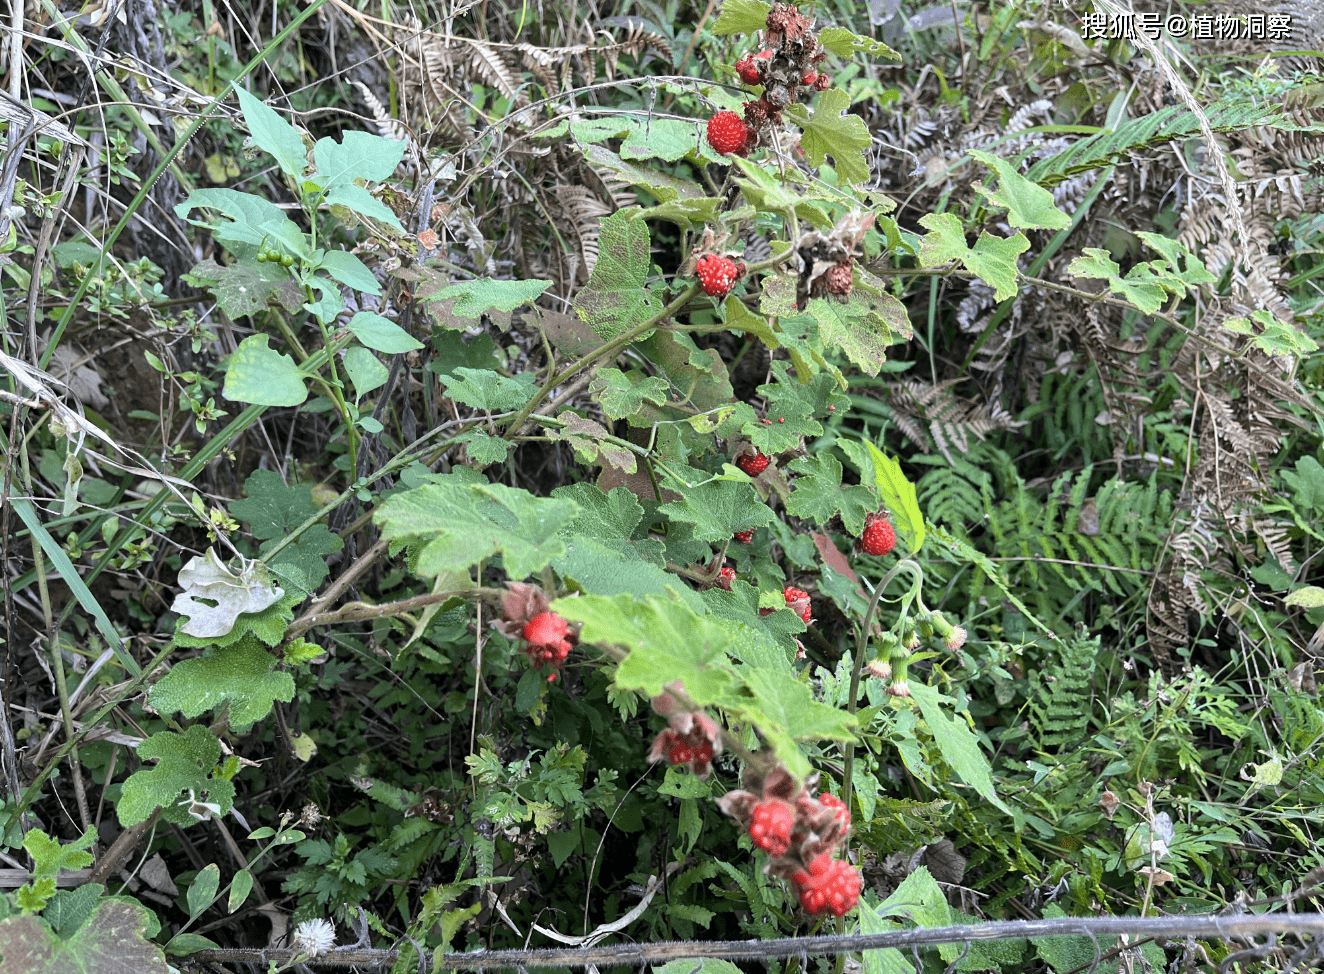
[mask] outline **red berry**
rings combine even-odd
[[[723,298],[730,292],[732,284],[743,274],[743,265],[739,265],[727,258],[706,253],[696,261],[695,272],[705,293],[710,296]]]
[[[837,819],[842,822],[843,826],[849,827],[850,823],[850,814],[846,806],[842,800],[835,796],[829,793],[823,793],[819,798],[819,802],[824,806],[835,810]]]
[[[749,132],[744,120],[732,111],[720,111],[710,118],[707,124],[707,139],[712,148],[719,153],[725,155],[734,153],[743,155]]]
[[[681,764],[690,762],[694,757],[694,752],[687,744],[681,743],[677,743],[671,747],[668,757],[672,764]]]
[[[747,54],[736,63],[735,68],[739,76],[744,83],[752,85],[761,83],[761,75],[753,54]]]
[[[825,91],[831,86],[832,80],[828,74],[820,73],[815,80],[814,86],[817,91]]]
[[[808,593],[789,585],[784,588],[783,595],[786,605],[798,613],[803,621],[807,624],[811,621],[812,615]]]
[[[868,554],[881,556],[889,553],[895,548],[895,531],[885,512],[868,515],[860,540],[860,544],[863,551]]]
[[[801,77],[801,83],[805,86],[813,86],[817,80],[818,76],[817,72],[810,70],[806,70]]]
[[[800,903],[807,912],[815,915],[830,911],[839,918],[849,912],[857,903],[861,888],[861,880],[858,871],[845,861],[832,859],[829,853],[822,853],[809,864],[809,872],[799,871],[791,877],[798,890]]]
[[[741,544],[751,544],[754,536],[754,530],[750,528],[750,530],[735,532],[734,536],[734,540]]]
[[[716,582],[719,587],[727,591],[731,590],[731,583],[735,580],[736,576],[735,570],[729,567],[723,567],[720,572]]]
[[[736,462],[740,469],[751,477],[757,477],[765,471],[769,464],[769,458],[756,448],[753,454],[747,453],[738,458]]]
[[[755,845],[775,856],[782,856],[789,847],[791,834],[796,818],[794,810],[788,803],[778,800],[762,801],[754,807],[752,820],[749,827],[749,832]]]

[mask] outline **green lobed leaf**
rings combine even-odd
[[[687,693],[700,707],[726,701],[733,680],[726,668],[729,637],[725,628],[678,601],[652,598],[637,599],[629,595],[606,596],[588,595],[556,600],[551,607],[564,618],[584,624],[580,634],[581,643],[606,643],[628,647],[629,654],[616,669],[615,684],[622,689],[639,689],[654,697],[669,683],[680,679]]]
[[[1137,231],[1137,235],[1152,249],[1161,254],[1168,264],[1167,271],[1170,276],[1191,287],[1216,281],[1215,276],[1208,271],[1200,260],[1178,240],[1156,233],[1145,231]]]
[[[449,377],[442,378],[447,395],[459,402],[472,408],[495,412],[505,412],[519,409],[526,405],[536,390],[536,374],[532,372],[520,373],[515,379],[503,376],[493,370],[481,370],[460,366],[454,369]]]
[[[1268,310],[1253,310],[1250,320],[1239,316],[1223,320],[1221,327],[1228,331],[1249,336],[1256,347],[1271,355],[1303,356],[1318,350],[1319,346],[1309,335],[1277,320]],[[1257,331],[1252,321],[1261,326],[1263,330]]]
[[[681,500],[660,506],[658,512],[672,519],[694,524],[694,536],[700,540],[717,543],[728,540],[737,532],[765,526],[775,518],[772,512],[760,499],[751,484],[728,480],[714,480],[686,490]]]
[[[106,888],[100,884],[87,884],[73,889],[57,890],[42,911],[43,918],[60,938],[67,938],[74,934],[95,912]]]
[[[310,487],[303,483],[287,485],[276,471],[257,469],[245,481],[246,498],[231,503],[230,512],[233,517],[249,522],[252,535],[263,542],[258,553],[264,556],[293,530],[318,512]],[[289,591],[312,592],[328,575],[326,556],[343,550],[344,542],[323,523],[316,523],[306,530],[293,542],[267,563]],[[292,565],[302,573],[303,579],[291,579],[285,568]],[[261,637],[270,645],[274,640]]]
[[[1138,269],[1149,265],[1136,265],[1125,279],[1120,276],[1120,267],[1112,260],[1108,251],[1100,248],[1084,248],[1083,255],[1073,259],[1067,269],[1068,273],[1082,278],[1101,278],[1106,280],[1111,291],[1129,301],[1147,315],[1156,311],[1163,305],[1166,290],[1157,283],[1138,279],[1135,275]]]
[[[257,639],[250,636],[232,645],[214,650],[206,655],[179,662],[150,689],[148,703],[161,714],[179,712],[187,720],[228,705],[230,726],[236,733],[244,733],[270,712],[276,700],[291,702],[294,694],[294,680],[288,672],[274,670],[278,662]]]
[[[811,116],[805,106],[796,104],[787,107],[786,114],[804,129],[800,144],[810,165],[817,167],[823,164],[827,155],[831,155],[840,180],[845,183],[857,183],[869,179],[870,169],[864,153],[873,145],[863,118],[846,112],[850,105],[850,97],[844,90],[833,88],[821,93]]]
[[[637,414],[645,401],[660,405],[666,404],[668,395],[668,385],[666,380],[659,376],[647,376],[638,370],[633,370],[628,374],[614,368],[599,368],[589,388],[590,394],[599,402],[607,416],[614,421]]]
[[[973,250],[966,243],[964,230],[958,217],[951,213],[928,213],[919,220],[920,225],[931,231],[922,238],[919,256],[920,265],[924,267],[937,267],[955,260],[994,288],[996,302],[1006,300],[1016,295],[1018,271],[1016,264],[1016,257],[1029,248],[1029,241],[1021,232],[1010,238],[1001,238],[982,232]]]
[[[1021,175],[1013,164],[991,153],[972,149],[968,154],[998,174],[998,186],[996,190],[988,188],[977,182],[973,184],[975,189],[985,194],[993,205],[1008,209],[1008,221],[1012,227],[1028,228],[1063,229],[1071,225],[1071,217],[1057,208],[1052,193]]]
[[[375,182],[386,180],[394,173],[404,154],[406,143],[360,131],[351,130],[343,133],[342,141],[338,143],[332,138],[321,138],[314,147],[314,158],[317,167],[315,179],[322,187],[349,184],[360,178]]]
[[[864,485],[842,485],[842,465],[830,455],[821,454],[810,457],[801,457],[787,466],[791,472],[800,474],[786,503],[787,512],[793,516],[810,519],[822,526],[840,512],[846,532],[858,536],[863,530],[865,516],[877,510],[877,500],[874,492]]]
[[[504,462],[516,444],[501,437],[476,430],[462,435],[458,440],[466,445],[466,455],[476,464],[483,467],[496,463]]]
[[[521,280],[495,280],[491,278],[480,278],[450,285],[429,296],[426,301],[455,299],[451,312],[458,317],[476,319],[486,312],[493,310],[509,312],[532,302],[551,285],[552,281],[539,279]]]
[[[79,870],[91,865],[94,858],[89,850],[94,846],[96,839],[95,830],[89,829],[81,836],[71,842],[63,844],[40,829],[31,829],[23,839],[23,848],[33,859],[32,877],[56,876],[61,870]]]
[[[253,143],[275,158],[282,171],[298,180],[302,177],[307,165],[307,151],[298,130],[263,102],[242,88],[236,90],[245,121],[252,135]]]
[[[765,28],[768,14],[772,6],[762,0],[723,0],[719,15],[710,28],[714,34],[720,36],[739,33],[752,34]]]
[[[833,53],[843,58],[850,58],[855,52],[862,52],[873,57],[884,57],[891,60],[901,61],[901,55],[882,42],[869,37],[856,34],[848,29],[836,27],[827,27],[818,32],[819,44]]]
[[[599,257],[588,282],[576,295],[575,306],[577,313],[602,339],[610,339],[651,318],[661,307],[660,301],[644,287],[651,267],[649,229],[644,222],[631,219],[629,212],[623,210],[601,219],[599,233]]]
[[[507,574],[513,579],[523,579],[565,553],[565,542],[557,536],[562,527],[579,513],[577,504],[563,498],[537,498],[525,491],[496,484],[467,484],[453,478],[393,494],[380,504],[373,517],[387,541],[409,541],[415,552],[415,571],[428,579],[449,571],[463,571],[495,554],[502,554]]]
[[[123,899],[107,899],[100,900],[94,913],[68,938],[60,937],[41,919],[35,916],[12,917],[0,922],[0,974],[170,974],[171,968],[166,962],[160,948],[146,940],[143,935],[152,915],[145,906]]]
[[[267,406],[299,406],[307,399],[305,377],[291,357],[268,347],[268,335],[258,333],[244,339],[229,360],[222,394],[229,400]]]
[[[978,738],[963,719],[949,715],[941,705],[938,691],[918,681],[910,681],[911,696],[916,701],[945,761],[961,779],[989,803],[1010,815],[1011,811],[997,795],[993,782],[991,765],[979,746]]]
[[[219,806],[221,815],[228,812],[233,804],[235,789],[232,782],[216,775],[222,747],[216,737],[202,724],[193,724],[182,734],[171,731],[163,731],[152,735],[139,745],[137,755],[145,763],[156,758],[157,764],[140,768],[124,782],[116,810],[121,826],[128,827],[144,820],[158,807],[163,808],[162,819],[179,825],[189,825],[199,820],[189,814],[190,803],[205,801]]]

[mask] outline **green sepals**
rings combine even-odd
[[[579,513],[578,506],[569,500],[535,497],[526,491],[497,484],[467,484],[452,476],[447,479],[388,496],[377,509],[373,518],[387,541],[408,541],[413,551],[413,570],[430,579],[448,571],[464,571],[480,561],[501,552],[507,574],[511,579],[523,579],[565,552],[565,544],[556,534]]]
[[[844,90],[833,88],[821,93],[811,117],[805,105],[791,104],[785,110],[786,116],[803,128],[801,146],[810,165],[817,167],[823,165],[827,155],[831,155],[839,178],[844,183],[858,183],[869,179],[870,171],[865,153],[873,143],[862,117],[845,113],[850,105],[850,97]]]
[[[1071,217],[1057,208],[1052,193],[1021,175],[1013,164],[991,153],[971,149],[968,154],[998,174],[998,187],[994,191],[977,182],[972,187],[986,195],[992,204],[1008,210],[1008,221],[1012,227],[1024,228],[1063,229],[1071,225]]]
[[[613,338],[647,320],[661,310],[661,303],[645,286],[651,267],[649,230],[646,223],[632,219],[629,211],[622,210],[600,220],[598,260],[588,282],[575,297],[576,312],[604,340]]]
[[[1254,310],[1249,320],[1243,317],[1228,318],[1222,322],[1222,328],[1228,331],[1249,336],[1254,346],[1271,355],[1303,356],[1318,350],[1319,346],[1309,335],[1279,321],[1268,310]],[[1252,322],[1261,326],[1263,330],[1258,332]]]
[[[800,474],[786,503],[787,513],[797,517],[808,518],[823,526],[839,512],[846,531],[857,536],[862,532],[866,516],[876,510],[878,502],[874,491],[863,485],[842,485],[842,465],[832,456],[820,455],[799,458],[788,465],[789,471]]]
[[[739,33],[751,34],[764,29],[772,5],[761,0],[724,0],[717,19],[710,28],[714,35],[723,36]]]
[[[156,765],[142,768],[125,780],[116,810],[121,826],[128,827],[144,820],[158,807],[162,808],[162,819],[184,827],[211,815],[228,813],[233,805],[235,789],[233,784],[218,775],[221,753],[220,743],[207,727],[195,723],[183,734],[165,730],[153,735],[139,745],[137,755],[144,763],[157,758]]]
[[[964,229],[958,217],[951,213],[928,213],[919,220],[920,225],[931,231],[922,238],[919,256],[920,265],[924,267],[939,267],[953,260],[959,261],[967,270],[977,275],[994,288],[996,301],[1006,300],[1016,295],[1018,272],[1015,258],[1029,248],[1029,241],[1021,232],[1010,238],[999,238],[982,231],[973,249],[966,244]]]
[[[659,506],[658,511],[669,518],[694,524],[694,537],[703,541],[718,543],[728,540],[737,532],[762,527],[774,520],[773,511],[760,501],[756,492],[750,484],[724,479],[718,479],[686,489],[680,501]]]
[[[179,662],[150,689],[148,703],[162,715],[178,712],[186,719],[192,719],[207,711],[217,711],[228,705],[230,726],[236,733],[244,733],[271,711],[275,700],[292,701],[294,693],[294,680],[288,672],[274,670],[279,661],[255,638],[249,636],[232,645],[214,649],[204,655]]]

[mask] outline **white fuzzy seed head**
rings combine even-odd
[[[335,944],[335,927],[329,920],[319,918],[301,922],[296,928],[294,938],[294,946],[296,950],[306,953],[311,958],[316,958],[327,952]]]

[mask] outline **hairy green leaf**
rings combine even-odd
[[[307,399],[304,375],[290,356],[278,352],[268,347],[268,335],[259,333],[249,336],[243,340],[229,360],[222,394],[229,400],[267,406],[299,406]]]

